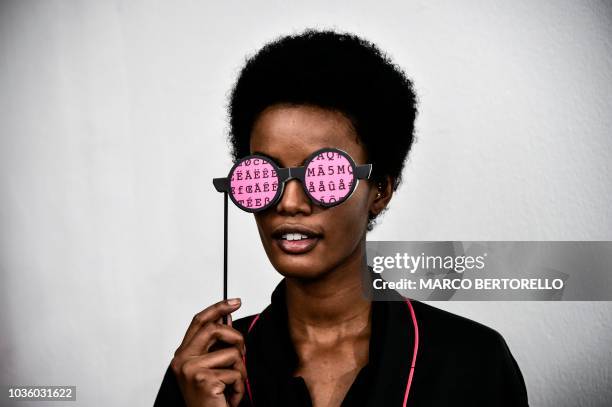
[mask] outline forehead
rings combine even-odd
[[[365,163],[367,155],[364,147],[353,128],[349,119],[339,112],[314,106],[300,105],[274,105],[266,109],[260,114],[253,127],[250,140],[250,153],[263,153],[273,158],[283,167],[301,165],[305,158],[315,151],[325,147],[332,147],[344,150],[359,164]]]

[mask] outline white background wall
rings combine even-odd
[[[337,28],[354,32],[379,44],[413,77],[421,101],[417,141],[405,173],[405,181],[380,225],[368,237],[372,240],[612,240],[612,79],[612,6],[609,1],[413,1],[409,2],[325,1],[292,2],[282,1],[1,1],[0,5],[0,260],[1,384],[77,384],[78,405],[151,406],[166,367],[193,314],[221,297],[222,261],[222,196],[214,191],[210,178],[225,175],[230,165],[225,106],[229,90],[246,55],[278,35],[310,27]],[[524,373],[532,406],[602,406],[611,403],[612,311],[611,303],[439,303],[433,304],[492,326],[505,336]],[[230,295],[243,297],[242,316],[262,310],[279,278],[263,252],[252,216],[230,207]]]

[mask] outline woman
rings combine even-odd
[[[231,140],[235,161],[252,154],[269,159],[280,168],[300,167],[321,148],[339,149],[359,166],[372,165],[371,173],[354,183],[352,192],[342,203],[332,206],[316,201],[302,179],[287,179],[277,200],[254,214],[262,243],[273,267],[284,277],[272,294],[271,303],[262,313],[231,322],[231,313],[241,307],[239,298],[215,304],[196,314],[167,371],[155,405],[222,406],[436,406],[523,406],[528,404],[523,377],[502,336],[493,329],[414,300],[374,301],[363,295],[362,276],[367,274],[365,249],[366,235],[378,217],[387,207],[401,180],[401,171],[413,141],[416,99],[411,80],[374,45],[353,35],[311,30],[269,43],[247,61],[232,92],[230,106]],[[230,318],[228,326],[220,323],[227,314]]]

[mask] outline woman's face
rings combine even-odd
[[[362,260],[363,250],[361,243],[365,238],[369,210],[376,196],[377,189],[365,180],[360,180],[351,197],[339,205],[331,208],[323,208],[313,203],[305,193],[299,180],[293,179],[286,183],[282,197],[277,204],[255,215],[259,233],[265,250],[273,266],[284,276],[309,279],[318,277],[343,265]],[[250,142],[251,153],[262,153],[272,158],[282,167],[293,167],[302,166],[305,159],[313,152],[324,147],[334,147],[346,151],[358,165],[367,163],[366,150],[359,140],[349,120],[339,112],[306,105],[274,105],[263,111],[253,126]],[[287,240],[286,232],[301,232],[309,237],[302,240]]]

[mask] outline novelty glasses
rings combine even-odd
[[[219,192],[228,192],[231,200],[241,209],[248,212],[257,212],[265,210],[276,204],[282,196],[286,182],[294,178],[300,180],[305,193],[314,203],[323,207],[330,207],[338,205],[348,199],[356,188],[360,179],[369,179],[372,171],[372,164],[356,165],[353,159],[345,151],[335,148],[323,148],[311,154],[300,167],[282,168],[273,160],[265,156],[256,154],[245,157],[238,161],[232,168],[226,178],[216,178],[212,181]]]
[[[312,153],[300,167],[281,168],[273,159],[260,154],[250,155],[239,160],[231,169],[226,178],[214,178],[213,183],[217,191],[224,193],[224,250],[223,299],[227,301],[228,215],[228,197],[242,210],[253,213],[265,210],[273,206],[281,199],[286,182],[294,178],[300,180],[306,195],[316,204],[326,208],[336,206],[347,200],[355,190],[360,179],[370,179],[372,170],[372,164],[356,165],[353,159],[345,151],[335,148],[323,148]],[[223,320],[227,325],[227,317],[223,316]]]

